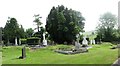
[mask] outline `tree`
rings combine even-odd
[[[82,16],[80,12],[70,9],[66,8],[62,5],[61,6],[55,7],[52,8],[47,18],[46,23],[46,27],[45,25],[46,29],[46,30],[49,34],[52,39],[53,40],[58,43],[62,43],[66,42],[70,43],[74,40],[76,40],[76,34],[80,34],[78,33],[84,31],[83,29],[84,27],[84,23],[83,21],[85,20],[83,16]]]
[[[11,18],[9,17],[4,28],[4,37],[7,41],[8,45],[9,44],[9,40],[13,41],[11,40],[14,39],[17,41],[16,39],[20,37],[20,33],[22,33],[20,31],[19,24],[18,24],[16,19],[15,18]]]
[[[27,38],[32,36],[34,32],[35,31],[31,28],[27,28],[29,29],[26,29],[26,36]]]
[[[22,25],[20,25],[19,32],[19,38],[25,38],[25,33],[24,29]]]
[[[39,16],[39,13],[38,15],[34,15],[35,19],[33,22],[35,22],[37,26],[37,28],[35,28],[39,31],[38,32],[40,31],[40,27],[42,23],[41,24],[40,18],[43,18]]]
[[[40,27],[40,31],[39,32],[35,32],[33,36],[36,37],[37,37],[41,38],[41,42],[43,42],[43,34],[45,31],[46,30],[42,27]]]
[[[99,18],[100,23],[98,24],[97,29],[98,37],[102,39],[104,41],[112,41],[113,39],[113,33],[116,23],[117,19],[116,16],[109,12],[105,13]]]
[[[0,27],[0,45],[2,45],[2,41],[3,33],[3,27]]]
[[[119,42],[120,42],[120,29],[115,29],[113,32],[113,37],[114,35],[113,39],[114,38],[113,40]]]
[[[10,22],[9,17],[4,28],[4,39],[7,40],[7,44],[9,44],[10,41],[9,41],[11,37],[11,31],[9,31],[10,29],[10,23],[9,25]]]

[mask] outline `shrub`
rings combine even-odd
[[[32,37],[27,39],[27,44],[30,45],[39,45],[40,43],[40,38],[36,37]]]
[[[26,44],[27,43],[27,39],[19,39],[21,40],[21,44]]]

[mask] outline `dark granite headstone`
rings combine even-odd
[[[26,50],[24,46],[22,49],[22,59],[26,58]]]

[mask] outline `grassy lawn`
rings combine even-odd
[[[92,44],[93,48],[91,48],[90,47],[89,52],[85,53],[81,53],[73,55],[66,55],[57,53],[53,51],[56,47],[59,47],[57,46],[50,46],[46,48],[43,48],[35,50],[30,50],[28,47],[26,52],[27,54],[27,55],[26,59],[18,59],[19,56],[21,56],[21,48],[23,47],[19,46],[13,47],[14,46],[4,47],[3,47],[2,56],[3,60],[2,61],[3,64],[112,64],[118,57],[118,49],[110,49],[111,45],[106,43],[107,44],[97,45],[93,45]]]
[[[0,52],[0,65],[2,65],[2,52]]]

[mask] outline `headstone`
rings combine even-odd
[[[92,44],[92,40],[90,40],[90,44]]]
[[[78,50],[79,50],[81,46],[79,42],[75,42],[75,49]]]
[[[21,45],[21,40],[19,38],[19,45]]]
[[[100,38],[100,43],[101,45],[102,41]]]
[[[95,44],[95,40],[93,40],[93,44]]]
[[[95,44],[95,40],[93,39],[94,40],[90,40],[90,44]]]
[[[22,49],[22,59],[26,58],[26,50],[24,46]]]
[[[88,40],[87,42],[86,37],[83,37],[82,45],[83,44],[84,45],[88,45]]]
[[[56,43],[53,41],[51,41],[52,45],[54,45]]]
[[[45,34],[43,34],[43,45],[47,46],[47,40],[45,38]]]
[[[17,42],[17,36],[15,39],[15,45],[17,46],[18,45]]]

